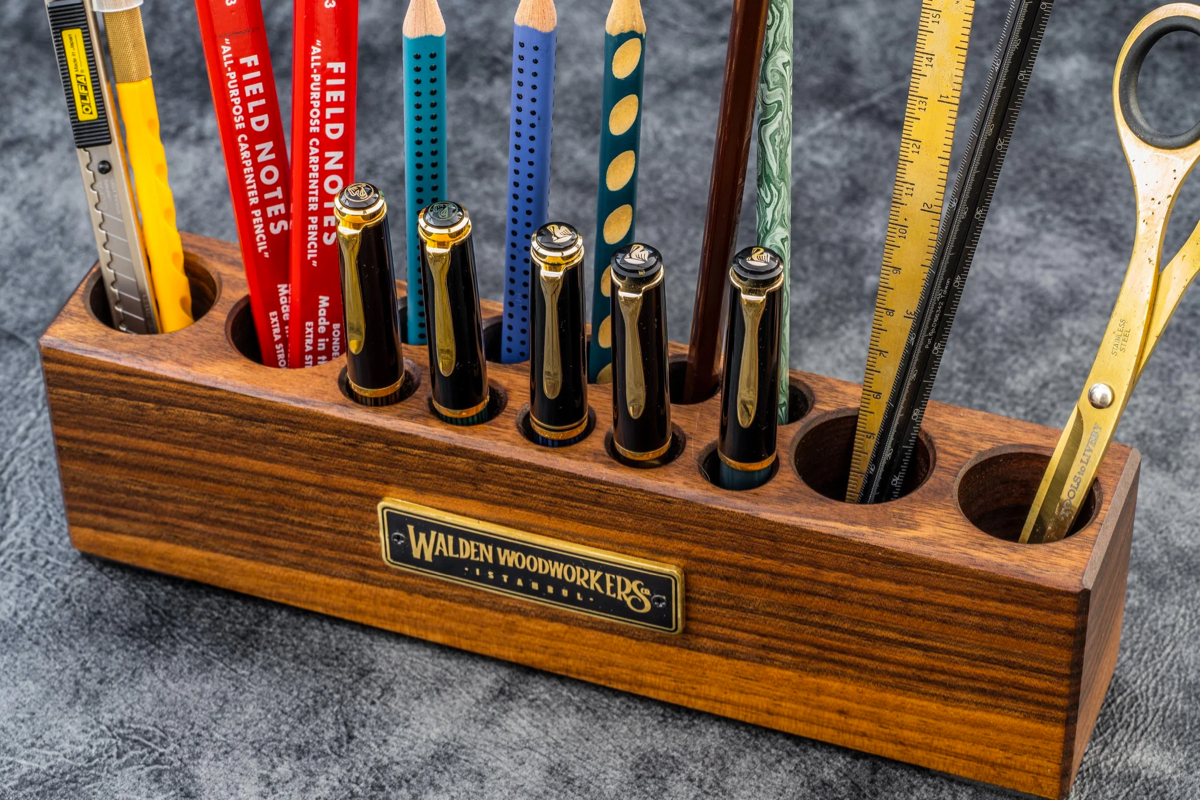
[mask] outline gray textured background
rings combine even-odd
[[[1002,794],[915,768],[665,705],[193,584],[81,557],[68,544],[35,340],[95,258],[43,9],[33,0],[0,1],[0,219],[0,571],[0,796],[48,798],[251,797],[739,798],[998,797]],[[1110,75],[1121,42],[1153,0],[1059,0],[939,379],[938,399],[1052,425],[1062,424],[1088,369],[1126,266],[1134,224],[1133,195],[1111,117]],[[861,378],[917,19],[918,0],[799,1],[797,6],[792,366],[853,381]],[[1073,797],[1186,798],[1200,796],[1200,552],[1197,540],[1200,301],[1186,299],[1125,415],[1119,439],[1140,448],[1145,458],[1119,665]],[[670,266],[670,326],[676,339],[687,337],[728,19],[728,0],[645,0],[649,32],[639,236],[665,250]],[[500,299],[501,172],[506,144],[511,2],[444,0],[449,30],[449,182],[475,215],[484,295]],[[150,0],[144,11],[181,229],[231,239],[235,233],[193,7],[183,0]],[[600,59],[605,0],[561,1],[551,213],[594,230]],[[363,2],[357,175],[399,195],[402,187],[400,2]],[[1166,41],[1143,78],[1153,118],[1182,130],[1200,110],[1197,50]],[[1007,2],[979,0],[958,140],[964,141]],[[268,0],[268,18],[285,108],[290,104],[290,3]],[[1200,188],[1185,189],[1167,247],[1173,253],[1200,214]]]

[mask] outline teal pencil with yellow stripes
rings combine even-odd
[[[421,277],[421,242],[418,233],[418,214],[424,208],[437,201],[446,199],[446,98],[445,64],[446,27],[437,0],[410,0],[403,27],[404,85],[406,219],[407,243],[407,317],[404,328],[407,342],[417,344],[426,343],[426,316]]]
[[[611,288],[609,266],[612,255],[617,249],[634,241],[635,229],[637,181],[640,158],[640,136],[646,28],[639,0],[613,0],[606,23],[605,54],[597,211],[597,233],[594,251],[594,282],[591,342],[589,348],[589,380],[602,383],[611,382]]]

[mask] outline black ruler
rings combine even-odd
[[[1054,0],[1013,0],[971,134],[941,228],[931,267],[924,284],[916,315],[871,458],[873,468],[863,487],[858,502],[871,503],[898,498],[913,456],[924,413],[1003,164]]]

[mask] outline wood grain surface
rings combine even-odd
[[[497,418],[476,427],[447,426],[429,413],[427,380],[402,404],[378,410],[348,401],[337,385],[342,363],[282,372],[251,361],[230,345],[229,332],[245,331],[246,288],[235,245],[185,235],[193,275],[211,275],[212,308],[189,329],[150,338],[114,332],[89,311],[89,277],[40,340],[72,542],[85,552],[1045,797],[1067,795],[1116,665],[1139,468],[1137,451],[1114,444],[1099,473],[1097,511],[1081,531],[1054,545],[1021,545],[979,530],[962,512],[991,514],[993,528],[1041,479],[1029,458],[1048,458],[1058,431],[933,402],[925,418],[926,478],[899,501],[875,506],[846,505],[805,484],[796,467],[848,461],[852,430],[839,422],[858,404],[858,385],[795,372],[814,405],[803,419],[780,428],[780,470],[765,487],[741,493],[718,490],[703,477],[698,462],[717,434],[718,400],[672,408],[687,445],[676,461],[655,470],[632,470],[610,459],[603,446],[611,399],[608,386],[590,387],[597,429],[579,445],[561,449],[537,448],[517,431],[517,410],[528,401],[526,365],[489,364],[489,378],[508,401]],[[656,633],[393,569],[382,562],[375,506],[384,496],[679,567],[686,573],[685,630],[679,637]],[[408,346],[404,355],[426,372],[426,350]]]

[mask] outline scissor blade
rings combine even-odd
[[[1057,520],[1065,512],[1069,513],[1070,509],[1063,509],[1063,490],[1075,466],[1083,429],[1083,418],[1077,406],[1062,433],[1034,500],[1020,538],[1021,543],[1046,541],[1047,532],[1070,525],[1071,520],[1067,519],[1064,523]],[[1060,498],[1057,503],[1048,503],[1047,498]]]
[[[1135,384],[1158,284],[1158,261],[1166,220],[1165,209],[1157,207],[1140,221],[1130,264],[1099,349],[1068,426],[1064,431],[1041,484],[1022,531],[1020,541],[1037,543],[1057,541],[1065,537],[1089,490]]]
[[[1198,223],[1185,243],[1160,275],[1151,318],[1147,331],[1145,344],[1137,368],[1138,379],[1187,289],[1200,271],[1200,223]]]

